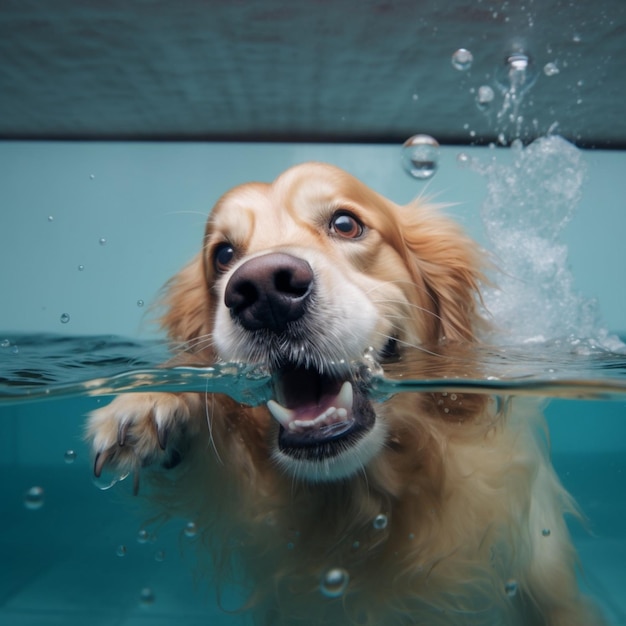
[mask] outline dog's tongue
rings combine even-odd
[[[352,384],[348,381],[343,382],[325,377],[309,370],[297,369],[286,371],[275,377],[275,386],[277,399],[268,401],[267,406],[272,415],[287,432],[299,433],[323,428],[327,430],[335,425],[344,424],[352,420],[353,392]]]

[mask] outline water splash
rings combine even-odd
[[[516,51],[507,55],[504,63],[498,69],[495,76],[496,82],[503,95],[503,104],[497,115],[497,120],[501,135],[505,137],[511,134],[509,129],[513,128],[512,135],[513,139],[521,137],[522,131],[523,118],[520,113],[524,97],[537,79],[537,72],[532,57],[524,51]]]
[[[482,221],[499,270],[496,280],[499,288],[485,289],[485,303],[499,330],[500,337],[511,343],[541,342],[561,337],[594,337],[602,341],[609,341],[608,333],[602,328],[597,302],[582,296],[576,291],[573,276],[569,267],[567,246],[561,241],[562,231],[572,218],[581,198],[587,167],[581,151],[557,135],[540,138],[525,148],[515,141],[510,152],[512,163],[497,158],[485,165],[475,161],[470,165],[487,179],[488,196],[482,207]]]

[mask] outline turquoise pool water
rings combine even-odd
[[[109,398],[86,393],[84,382],[100,379],[91,392],[126,391],[139,383],[176,389],[182,372],[153,371],[166,354],[159,333],[144,319],[162,284],[198,250],[207,213],[215,200],[230,186],[252,179],[270,180],[293,163],[314,159],[338,164],[399,203],[424,193],[440,202],[461,203],[447,209],[477,240],[490,244],[480,209],[493,195],[499,170],[487,170],[492,160],[512,161],[508,149],[443,147],[436,176],[426,183],[410,179],[402,170],[398,146],[368,146],[225,144],[55,144],[0,142],[0,294],[0,508],[0,624],[49,626],[242,624],[247,618],[221,613],[213,595],[194,575],[194,537],[185,520],[175,520],[165,526],[147,525],[141,499],[132,498],[129,480],[103,491],[93,483],[90,456],[82,441],[83,416]],[[604,342],[572,344],[571,328],[581,327],[580,311],[593,312],[592,329],[625,330],[626,290],[622,289],[626,252],[623,242],[626,153],[578,152],[573,165],[586,168],[580,195],[549,203],[550,208],[566,206],[568,224],[537,258],[567,249],[567,259],[554,256],[567,272],[567,292],[554,290],[555,283],[504,302],[492,298],[501,320],[516,318],[508,327],[519,334],[476,355],[485,365],[485,376],[473,382],[485,393],[516,393],[551,397],[546,410],[551,433],[553,460],[560,475],[589,518],[589,528],[571,527],[584,569],[583,583],[605,608],[612,626],[625,626],[626,540],[626,407],[624,354]],[[191,375],[200,390],[224,386],[241,400],[264,399],[264,372],[217,369]],[[393,380],[375,380],[374,394],[401,392]],[[223,601],[228,608],[236,607],[240,596],[235,588]],[[494,248],[502,260],[513,261],[504,246]],[[536,314],[524,312],[523,302],[536,302]],[[486,165],[472,169],[461,153]],[[569,338],[559,340],[559,324],[567,327]],[[544,190],[538,169],[532,186]],[[551,295],[558,306],[544,306]],[[450,384],[429,380],[420,385]],[[491,226],[502,224],[490,214]],[[526,227],[533,228],[540,210]],[[525,279],[526,287],[541,283]]]
[[[141,497],[133,497],[130,479],[109,487],[110,478],[97,481],[92,477],[92,458],[82,439],[83,415],[110,399],[110,393],[148,388],[230,392],[239,399],[253,404],[265,401],[267,379],[262,371],[227,366],[204,369],[155,369],[166,352],[161,341],[142,342],[109,336],[75,338],[55,335],[5,336],[0,349],[0,438],[3,454],[1,508],[0,624],[118,625],[161,624],[244,624],[248,618],[222,612],[207,581],[193,576],[198,538],[186,519],[174,519],[165,524],[152,522]],[[614,353],[585,342],[562,342],[477,350],[472,359],[483,368],[484,378],[470,381],[462,375],[463,362],[459,361],[459,376],[444,380],[428,376],[418,380],[407,380],[400,364],[386,376],[374,375],[371,381],[374,396],[437,389],[552,396],[546,408],[552,439],[553,461],[561,478],[588,517],[588,528],[572,522],[571,529],[582,561],[581,584],[599,601],[613,625],[625,624],[626,606],[623,595],[626,534],[623,521],[626,510],[626,421],[626,353]],[[226,608],[235,609],[242,598],[235,587],[221,599]],[[585,433],[585,451],[581,451],[580,433]]]

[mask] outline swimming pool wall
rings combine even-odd
[[[270,181],[290,165],[313,159],[339,165],[397,203],[405,203],[422,193],[438,202],[454,204],[446,211],[458,219],[475,238],[483,238],[479,210],[487,192],[483,176],[457,165],[457,156],[461,151],[488,161],[495,152],[487,148],[443,147],[438,172],[429,182],[412,179],[402,170],[400,146],[376,145],[193,143],[0,142],[0,331],[153,336],[157,330],[144,320],[146,311],[162,284],[199,250],[206,216],[219,196],[234,185],[251,180]],[[584,151],[588,172],[580,208],[564,232],[577,287],[585,296],[598,298],[607,328],[614,331],[626,331],[626,175],[626,152]]]

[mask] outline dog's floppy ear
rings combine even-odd
[[[403,236],[410,271],[416,284],[423,284],[428,292],[434,310],[436,323],[435,339],[474,341],[477,330],[485,323],[477,311],[480,300],[480,282],[484,280],[481,268],[483,261],[478,245],[464,233],[456,223],[439,212],[438,208],[417,203],[402,207]]]
[[[166,311],[160,319],[161,326],[166,330],[169,338],[175,342],[189,342],[195,339],[204,337],[208,340],[200,344],[198,348],[210,349],[210,343],[209,339],[212,327],[212,310],[209,291],[205,276],[202,253],[200,253],[185,267],[177,274],[169,280],[165,286],[162,301]]]

